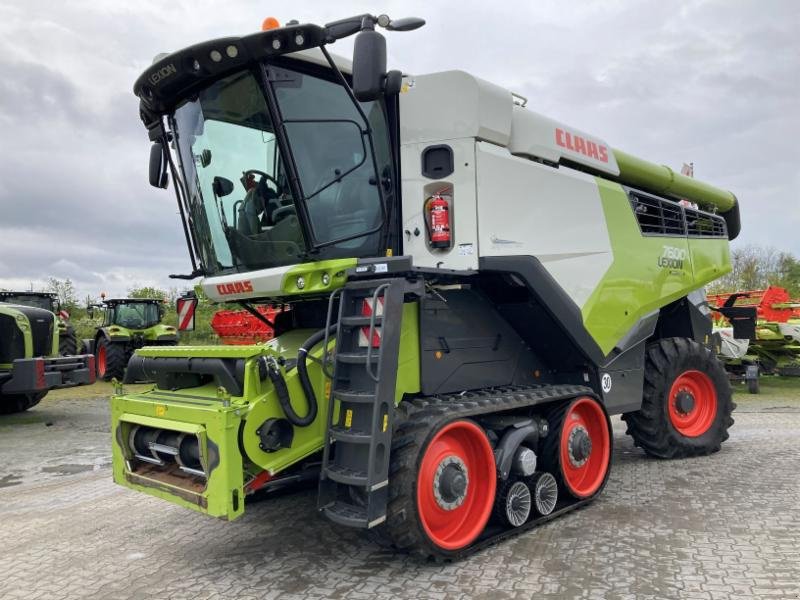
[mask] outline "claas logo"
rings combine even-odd
[[[226,284],[219,284],[215,287],[220,295],[229,295],[253,292],[252,282],[248,279],[243,281],[239,281]]]
[[[556,128],[555,133],[556,143],[560,146],[574,152],[580,153],[588,157],[606,163],[609,161],[608,149],[604,146],[593,141],[585,139],[578,135]]]

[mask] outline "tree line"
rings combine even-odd
[[[790,253],[779,251],[772,247],[757,245],[742,246],[731,250],[732,271],[708,286],[709,291],[715,293],[740,291],[762,289],[771,285],[786,288],[792,298],[800,298],[800,260]]]

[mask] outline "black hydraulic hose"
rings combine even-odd
[[[318,403],[308,375],[306,360],[308,352],[315,346],[336,331],[338,325],[334,325],[327,329],[323,329],[315,333],[304,342],[298,352],[297,365],[298,377],[308,405],[308,412],[305,417],[300,418],[289,403],[288,398],[288,390],[285,399],[282,399],[279,391],[279,400],[288,420],[294,425],[302,427],[307,426],[315,420],[318,412]],[[283,386],[286,387],[284,382]]]
[[[295,426],[305,427],[314,422],[318,413],[318,403],[307,372],[306,358],[309,351],[326,337],[326,330],[324,329],[315,333],[304,342],[298,352],[297,367],[298,375],[308,406],[308,412],[304,417],[300,417],[291,405],[290,396],[285,380],[276,364],[269,365],[266,371],[275,389],[280,404],[289,422]],[[336,331],[337,326],[333,325],[327,331],[327,336]]]

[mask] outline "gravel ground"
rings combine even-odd
[[[249,505],[243,518],[227,524],[114,485],[111,480],[107,397],[111,388],[106,384],[56,392],[26,414],[0,418],[0,594],[1,598],[528,598],[545,596],[561,598],[800,598],[800,380],[764,381],[760,396],[737,393],[736,423],[721,453],[708,457],[675,461],[649,460],[624,434],[624,425],[615,417],[615,450],[611,478],[603,495],[590,506],[453,564],[423,564],[375,547],[356,531],[339,528],[315,514],[315,491],[302,491]]]

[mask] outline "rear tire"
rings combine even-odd
[[[0,414],[10,414],[22,412],[27,410],[38,404],[46,395],[47,391],[28,394],[13,394],[0,396]]]
[[[114,378],[122,380],[127,365],[125,344],[112,342],[102,336],[97,342],[95,350],[96,354],[95,360],[97,373],[97,378],[108,381]]]
[[[62,356],[72,356],[78,354],[78,341],[74,329],[70,328],[62,335],[59,335],[59,354]]]
[[[728,429],[734,422],[731,416],[734,407],[729,380],[721,363],[708,349],[693,340],[685,338],[668,338],[651,343],[646,350],[645,379],[643,402],[640,410],[624,414],[622,418],[628,424],[627,433],[633,437],[634,443],[650,455],[660,458],[679,458],[711,454],[720,450],[721,444],[729,437]]]

